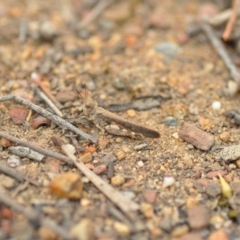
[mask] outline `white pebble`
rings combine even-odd
[[[163,183],[163,188],[166,188],[173,185],[175,183],[175,179],[173,177],[169,176],[165,177],[164,176]]]
[[[137,162],[137,163],[139,167],[143,167],[144,166],[144,162],[140,160],[140,161]]]
[[[239,88],[238,84],[234,81],[230,80],[232,81],[228,81],[224,89],[223,90],[224,94],[227,96],[232,97],[236,95],[239,89]]]
[[[212,104],[212,109],[215,110],[220,110],[221,108],[221,102],[218,101],[214,101]]]
[[[14,168],[19,166],[20,165],[20,161],[21,161],[20,157],[15,155],[11,155],[7,161],[8,166]]]

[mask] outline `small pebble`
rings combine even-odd
[[[69,144],[65,144],[65,149],[66,147],[68,151],[72,154],[74,154],[76,151],[76,149],[73,145]]]
[[[219,184],[215,182],[211,182],[213,183],[209,183],[206,187],[206,192],[209,196],[213,197],[217,197],[221,192],[221,188]]]
[[[20,165],[21,159],[20,157],[15,155],[11,155],[7,161],[8,166],[12,168],[18,167]]]
[[[230,140],[230,136],[229,132],[222,132],[219,137],[221,141],[225,142],[225,143],[229,141]]]
[[[98,175],[103,173],[106,172],[107,168],[106,165],[102,164],[103,165],[99,165],[93,169],[93,172]]]
[[[186,122],[184,122],[178,133],[179,137],[189,143],[193,145],[199,149],[204,150],[209,150],[214,143],[214,136],[202,130],[193,124]]]
[[[239,158],[236,162],[237,167],[240,168],[240,160]]]
[[[130,153],[131,151],[131,150],[127,145],[123,145],[122,148],[122,150],[126,153]]]
[[[215,110],[220,110],[221,108],[221,102],[219,101],[214,101],[212,104],[212,109]]]
[[[173,177],[169,176],[165,177],[164,176],[163,183],[163,188],[166,188],[171,186],[175,184],[175,179]]]
[[[137,163],[139,167],[143,167],[144,166],[144,162],[140,160],[140,161],[137,162]]]
[[[170,116],[166,117],[164,121],[166,126],[177,126],[177,122],[178,123],[176,118],[172,117],[173,116]]]
[[[121,150],[117,152],[116,155],[116,156],[119,161],[123,160],[126,156],[125,152]]]
[[[114,186],[121,186],[125,181],[124,177],[120,175],[117,175],[111,178],[111,184]]]
[[[239,158],[240,158],[240,145],[231,145],[233,146],[228,146],[224,148],[223,149],[220,153],[220,157],[225,161],[231,160],[235,160]]]
[[[228,81],[226,85],[223,90],[224,95],[228,97],[234,97],[238,92],[239,88],[238,84],[234,81],[230,80],[232,81]]]
[[[147,203],[143,203],[145,202],[141,203],[140,208],[140,210],[144,216],[144,217],[149,218],[153,217],[154,213],[153,206],[151,204]]]
[[[135,118],[136,114],[136,111],[134,109],[131,109],[127,110],[127,113],[130,118]]]
[[[80,222],[71,228],[70,233],[71,237],[74,237],[74,239],[79,240],[89,240],[94,238],[94,229],[93,222],[89,219],[82,219]]]
[[[146,202],[150,203],[154,203],[156,199],[157,193],[155,190],[148,189],[143,192],[143,197]]]
[[[200,229],[208,226],[209,224],[209,211],[205,206],[201,205],[199,206],[198,206],[187,209],[188,221],[189,224],[192,229]]]
[[[224,218],[219,215],[213,215],[210,219],[210,223],[213,227],[214,226],[215,229],[218,229],[222,227],[224,223],[225,219],[224,221]]]
[[[89,152],[88,152],[84,154],[79,158],[79,162],[80,161],[84,163],[87,163],[91,161],[92,159],[92,154]]]
[[[114,228],[120,236],[125,238],[129,236],[131,231],[129,227],[125,224],[120,222],[115,222],[113,226]]]
[[[227,234],[224,230],[220,229],[221,230],[217,230],[213,232],[212,232],[208,238],[208,240],[229,240],[229,238]]]
[[[176,226],[171,232],[171,236],[174,237],[178,237],[182,236],[187,233],[189,232],[189,226],[186,224],[182,224],[184,225]]]
[[[219,175],[223,176],[227,174],[227,172],[223,170],[218,170],[216,171],[212,171],[207,173],[206,176],[206,177],[211,179],[212,178],[217,177]]]
[[[144,143],[139,145],[134,146],[134,150],[139,151],[147,147],[148,145]]]

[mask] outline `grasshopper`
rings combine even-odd
[[[156,131],[146,127],[140,125],[128,120],[121,117],[103,108],[98,106],[98,104],[91,96],[90,92],[87,90],[85,85],[83,85],[83,91],[79,92],[77,91],[83,100],[83,115],[89,120],[94,123],[96,127],[102,130],[103,130],[101,126],[104,126],[113,122],[119,125],[120,125],[124,128],[130,130],[136,134],[151,138],[159,138],[160,136],[159,132]],[[127,136],[127,134],[118,134],[113,132],[115,131],[109,131],[106,129],[108,132],[117,135]]]

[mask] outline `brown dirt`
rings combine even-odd
[[[31,75],[34,72],[41,74],[43,83],[62,104],[65,119],[79,118],[82,114],[78,109],[82,102],[73,90],[80,89],[81,83],[86,83],[94,98],[102,105],[107,106],[112,103],[126,103],[137,97],[161,94],[171,96],[171,99],[164,101],[160,107],[134,113],[125,111],[116,114],[156,130],[162,135],[159,139],[146,138],[139,140],[113,136],[106,133],[100,134],[101,142],[108,140],[109,144],[101,149],[97,143],[90,163],[97,167],[108,153],[114,153],[120,160],[116,160],[114,167],[115,175],[124,175],[124,184],[116,188],[137,203],[141,204],[147,201],[144,194],[147,189],[152,189],[156,196],[156,200],[150,203],[150,210],[155,212],[147,218],[149,212],[138,213],[138,218],[147,225],[143,231],[124,234],[124,230],[116,224],[121,221],[114,216],[105,197],[89,182],[85,183],[83,197],[78,201],[67,200],[60,202],[49,189],[48,185],[56,174],[72,171],[81,174],[74,168],[45,161],[40,163],[23,157],[20,164],[15,170],[25,173],[42,185],[38,188],[30,184],[22,190],[18,190],[23,183],[16,182],[10,187],[0,183],[14,200],[26,206],[30,206],[36,201],[49,203],[42,204],[42,215],[50,217],[68,231],[83,219],[90,219],[85,228],[91,228],[95,239],[173,239],[176,235],[184,236],[193,232],[203,239],[207,239],[213,232],[220,228],[227,233],[229,237],[239,235],[238,217],[232,218],[227,215],[231,209],[230,205],[220,206],[218,202],[220,195],[210,197],[205,190],[207,185],[213,182],[218,182],[217,178],[210,179],[206,177],[207,173],[219,170],[226,170],[225,178],[228,183],[239,182],[239,166],[223,162],[218,158],[219,150],[202,151],[178,138],[177,134],[183,120],[194,123],[215,136],[215,144],[224,145],[238,144],[240,130],[234,126],[229,124],[223,114],[227,110],[239,107],[238,95],[231,98],[226,97],[223,92],[226,81],[231,79],[221,59],[213,49],[203,34],[188,40],[185,32],[197,19],[203,1],[151,1],[153,7],[150,13],[151,19],[145,18],[146,6],[140,1],[132,1],[135,11],[131,13],[128,1],[114,4],[103,13],[100,19],[85,30],[76,30],[78,23],[89,10],[87,1],[74,1],[70,2],[50,0],[45,2],[37,1],[7,1],[0,3],[0,88],[1,95],[14,94],[34,99],[37,105],[49,109],[34,93]],[[52,142],[51,137],[55,136],[72,145],[69,133],[54,125],[32,129],[30,122],[36,116],[33,112],[29,120],[20,125],[15,125],[9,116],[9,110],[21,106],[13,102],[0,103],[1,131],[26,140],[39,146],[57,152],[61,152]],[[0,231],[7,232],[10,237],[24,235],[23,239],[58,239],[57,236],[44,238],[44,228],[34,228],[29,238],[16,227],[26,218],[13,210],[13,216],[9,222],[9,231],[4,228],[6,220],[2,216]],[[208,222],[196,228],[192,227],[192,219],[187,215],[189,208],[200,205],[208,209]],[[182,50],[169,60],[156,50],[156,45],[164,42],[177,45]],[[55,27],[56,37],[33,39],[42,21],[48,21]],[[19,24],[25,20],[31,34],[23,44],[19,42]],[[7,164],[7,159],[12,155],[2,141],[0,147],[0,159],[2,164]],[[163,188],[163,181],[166,176],[171,176],[176,180],[172,186]],[[167,126],[164,119],[172,115],[178,122],[177,126]],[[227,142],[220,141],[221,132],[228,132],[231,139]],[[213,101],[220,101],[222,106],[220,110],[212,110]],[[147,143],[148,148],[138,151],[134,150],[134,146]],[[88,146],[93,145],[77,137],[79,145]],[[105,173],[100,176],[111,184]],[[90,128],[85,128],[78,126],[91,134]],[[149,21],[152,27],[145,27]],[[124,84],[121,91],[118,84]],[[220,219],[217,225],[214,217]],[[54,200],[56,204],[50,204],[50,200]],[[28,227],[33,226],[27,222]],[[0,177],[3,181],[3,173]]]

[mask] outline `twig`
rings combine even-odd
[[[93,8],[89,14],[79,23],[79,28],[81,29],[86,27],[92,23],[107,7],[115,1],[116,0],[100,0],[102,1],[98,1],[97,5]]]
[[[8,101],[13,100],[28,107],[41,115],[42,115],[47,118],[48,118],[64,129],[68,129],[73,132],[82,137],[95,143],[97,142],[97,139],[94,137],[82,131],[68,122],[57,116],[32,103],[20,97],[12,95],[5,95],[7,96],[0,97],[0,102]]]
[[[71,153],[68,150],[62,143],[59,139],[54,138],[53,136],[52,139],[56,145],[58,145],[67,156],[73,161],[75,165],[92,183],[106,196],[116,205],[130,218],[132,218],[132,213],[137,210],[139,209],[139,208],[138,204],[128,200],[121,194],[111,186],[87,168],[82,162],[78,162],[76,157]]]
[[[201,26],[201,28],[209,39],[212,45],[216,51],[220,56],[225,64],[230,73],[230,75],[238,84],[240,87],[240,79],[239,74],[234,64],[228,54],[223,44],[215,35],[211,27],[211,26],[206,23],[202,23]]]
[[[36,182],[28,178],[21,173],[12,169],[5,165],[1,164],[0,165],[0,172],[2,172],[7,175],[12,177],[13,178],[17,179],[20,183],[21,182],[25,180],[32,184],[36,186],[38,186],[40,185]]]
[[[50,100],[51,98],[51,100],[60,110],[62,107],[62,106],[56,99],[52,94],[44,85],[40,80],[40,76],[36,74],[36,76],[34,73],[32,78],[35,84],[47,95]]]
[[[17,138],[5,133],[1,132],[0,133],[0,137],[2,137],[16,143],[20,145],[25,146],[38,152],[44,155],[52,157],[60,160],[68,164],[73,165],[72,160],[67,157],[63,155],[57,153],[51,152],[53,151],[46,150],[42,148],[32,144],[24,140]]]
[[[226,41],[228,40],[230,36],[232,31],[238,14],[240,2],[239,0],[234,0],[232,8],[232,11],[226,27],[222,36],[223,40]]]
[[[63,117],[63,114],[62,113],[52,101],[38,88],[36,88],[35,91],[40,98],[50,107],[57,116],[62,117]]]
[[[52,220],[45,218],[39,217],[37,212],[32,209],[28,208],[25,206],[23,206],[16,202],[6,195],[2,188],[1,190],[0,188],[0,202],[1,202],[6,205],[19,212],[26,216],[28,219],[40,225],[52,230],[54,232],[64,239],[68,239],[69,240],[74,238],[70,237],[66,230],[64,230],[62,226],[59,226],[52,221]]]

